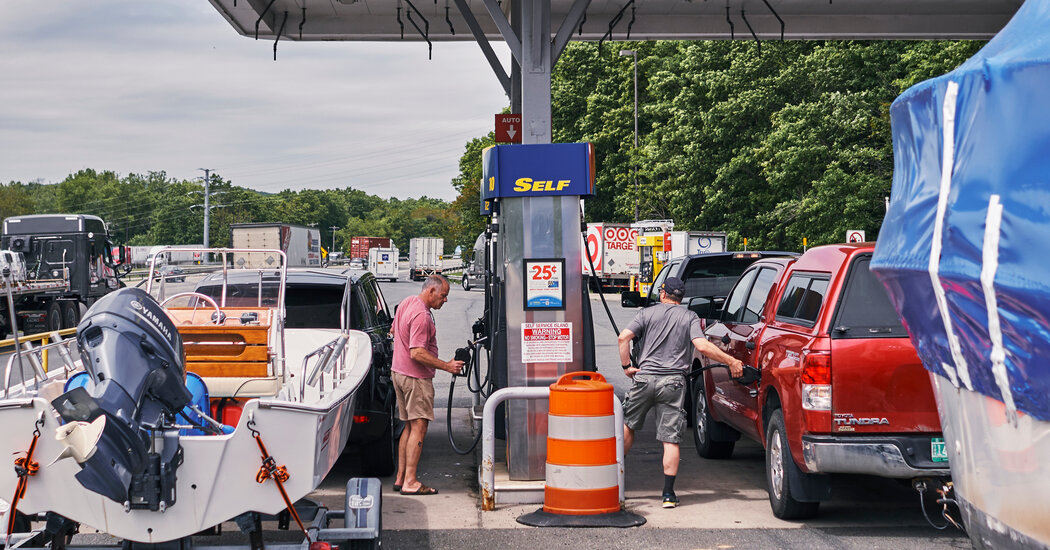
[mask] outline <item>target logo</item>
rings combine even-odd
[[[585,240],[586,249],[586,253],[590,258],[590,260],[593,264],[595,271],[601,271],[602,267],[601,238],[602,232],[600,228],[592,227],[588,227],[586,241]],[[584,260],[584,272],[589,273],[590,269],[590,265]]]

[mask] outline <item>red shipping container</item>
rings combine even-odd
[[[350,258],[358,258],[367,259],[369,250],[373,248],[389,248],[392,246],[390,238],[380,237],[370,237],[360,236],[351,238],[350,254]]]

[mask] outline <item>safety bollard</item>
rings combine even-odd
[[[535,512],[520,516],[516,521],[528,525],[546,527],[629,527],[644,524],[645,518],[621,509],[622,497],[622,441],[618,431],[622,432],[622,416],[611,385],[597,372],[582,371],[563,374],[550,388],[549,401],[546,476],[543,507]]]
[[[572,372],[562,376],[550,386],[544,512],[574,515],[602,514],[620,510],[619,491],[616,466],[615,426],[613,412],[613,388],[598,372]]]

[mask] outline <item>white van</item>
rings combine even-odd
[[[385,279],[396,282],[399,278],[398,267],[398,248],[371,248],[368,253],[368,270],[373,273],[377,279]]]

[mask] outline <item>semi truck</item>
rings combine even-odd
[[[639,264],[640,260],[636,243],[638,235],[638,230],[625,223],[597,222],[599,223],[588,223],[582,258],[583,273],[597,277],[604,288],[627,288],[631,277],[639,275]],[[593,263],[594,273],[590,270]]]
[[[367,260],[369,250],[373,248],[391,248],[393,245],[390,238],[384,237],[376,237],[359,236],[351,238],[350,254],[349,258],[353,259],[358,258],[363,260]]]
[[[373,248],[369,250],[368,265],[368,270],[373,273],[377,279],[385,279],[396,282],[399,278],[398,267],[399,252],[397,248]]]
[[[13,255],[8,263],[24,264],[24,278],[17,277],[2,281],[4,297],[0,301],[0,332],[5,337],[19,328],[28,334],[77,327],[82,312],[99,298],[124,285],[118,277],[130,269],[130,259],[125,256],[125,247],[117,247],[118,257],[113,256],[114,246],[110,239],[106,223],[96,216],[75,214],[50,214],[9,217],[4,220],[0,249],[21,255],[20,260]],[[12,326],[6,294],[9,289],[14,301],[16,326]]]
[[[262,249],[283,251],[287,257],[287,265],[291,267],[321,267],[320,230],[304,226],[282,223],[247,223],[243,224],[231,224],[231,237],[232,249]],[[238,268],[260,268],[280,266],[279,260],[271,253],[261,252],[235,253],[231,259]]]
[[[442,255],[444,242],[442,238],[432,237],[418,237],[410,240],[409,247],[409,269],[410,279],[414,281],[421,280],[431,274],[441,274],[443,270]]]

